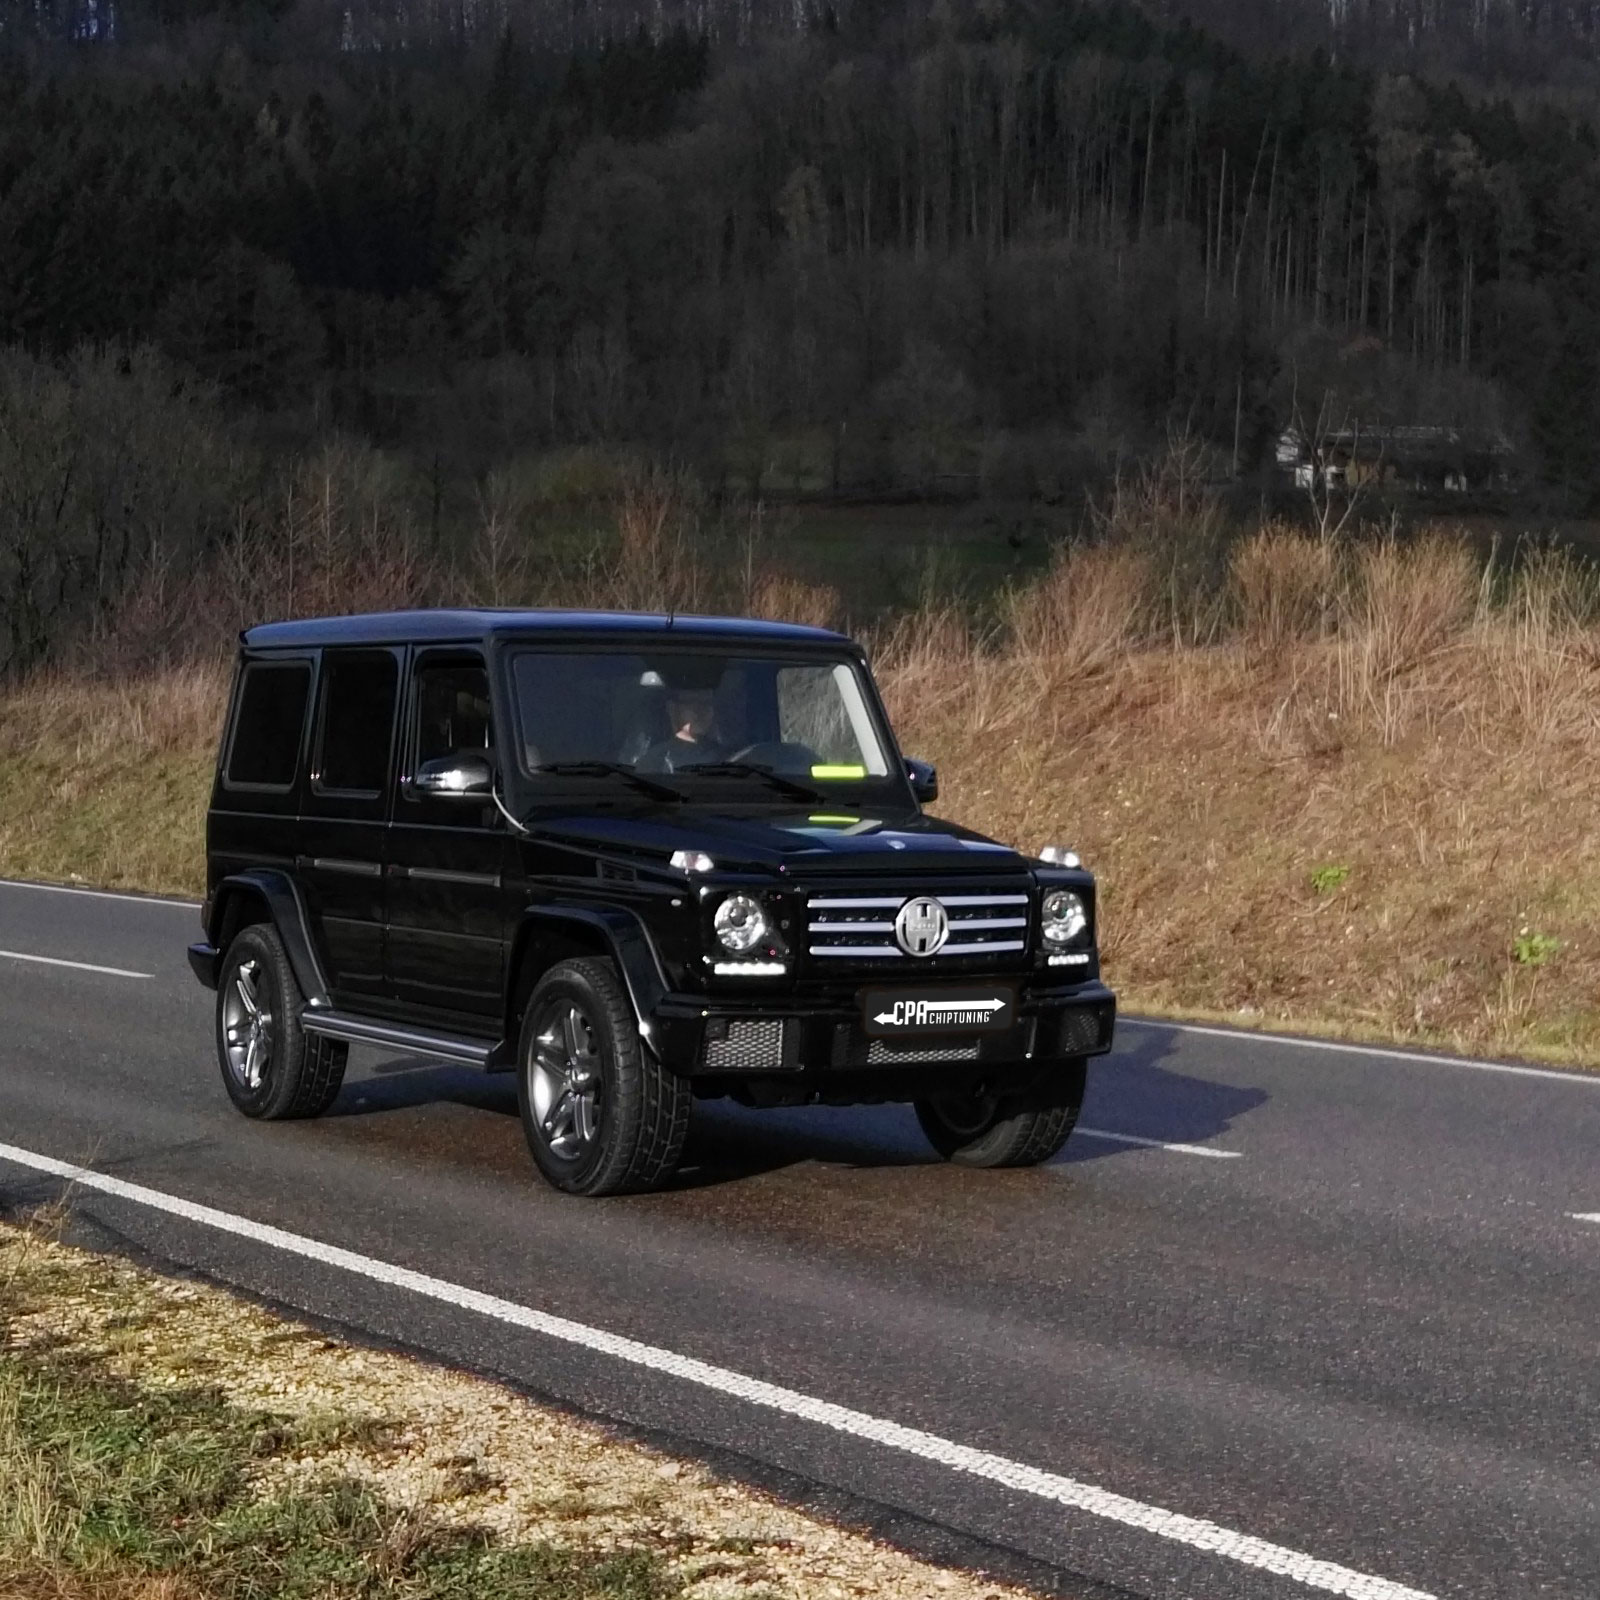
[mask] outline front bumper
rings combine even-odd
[[[881,1072],[1022,1066],[1107,1053],[1112,1045],[1115,1020],[1115,994],[1097,979],[1071,985],[1026,991],[1018,1002],[1016,1025],[998,1034],[893,1040],[868,1038],[855,996],[808,1001],[794,996],[739,997],[668,995],[651,1018],[649,1043],[664,1065],[678,1075],[699,1079],[807,1076],[824,1079]]]

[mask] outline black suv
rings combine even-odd
[[[828,631],[742,619],[458,609],[261,625],[244,634],[208,819],[205,939],[189,951],[195,974],[217,992],[216,1033],[223,1082],[240,1111],[260,1119],[317,1116],[337,1096],[350,1044],[516,1073],[526,1137],[544,1177],[567,1192],[595,1195],[655,1187],[675,1170],[694,1098],[728,1095],[753,1106],[909,1100],[938,1152],[976,1167],[1039,1163],[1062,1147],[1083,1099],[1086,1057],[1110,1049],[1115,998],[1099,981],[1093,878],[1055,847],[1038,860],[921,812],[937,793],[933,769],[899,754],[860,646]]]

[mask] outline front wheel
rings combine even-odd
[[[217,1049],[224,1086],[237,1109],[253,1119],[274,1120],[318,1117],[334,1102],[343,1080],[349,1046],[307,1034],[299,1023],[304,1000],[276,928],[265,922],[243,928],[229,945],[218,983],[216,1021]]]
[[[666,1181],[677,1168],[687,1133],[692,1094],[688,1084],[665,1070],[642,1044],[628,999],[612,963],[595,957],[561,961],[538,981],[524,1013],[518,1056],[519,1107],[530,1151],[542,1174],[553,1186],[568,1193],[590,1197],[654,1189]]]
[[[1060,1151],[1075,1126],[1083,1102],[1087,1062],[1081,1058],[1060,1063],[1059,1072],[1046,1084],[1023,1094],[999,1094],[980,1086],[930,1096],[914,1102],[915,1115],[934,1149],[947,1161],[978,1168],[1026,1167],[1041,1164]]]

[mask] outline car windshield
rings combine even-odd
[[[515,654],[512,667],[523,767],[531,774],[601,777],[655,776],[683,788],[685,783],[742,780],[797,797],[890,776],[890,766],[858,665],[848,660],[798,660],[716,652],[562,652],[530,649]]]

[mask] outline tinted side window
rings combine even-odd
[[[393,654],[329,651],[324,654],[322,705],[316,786],[319,790],[379,794],[387,784],[399,666]]]
[[[295,781],[311,680],[309,662],[275,663],[255,662],[245,668],[226,777],[229,785],[289,789]]]
[[[487,671],[483,666],[464,663],[425,665],[418,674],[416,764],[461,753],[488,753],[492,748],[491,717]]]

